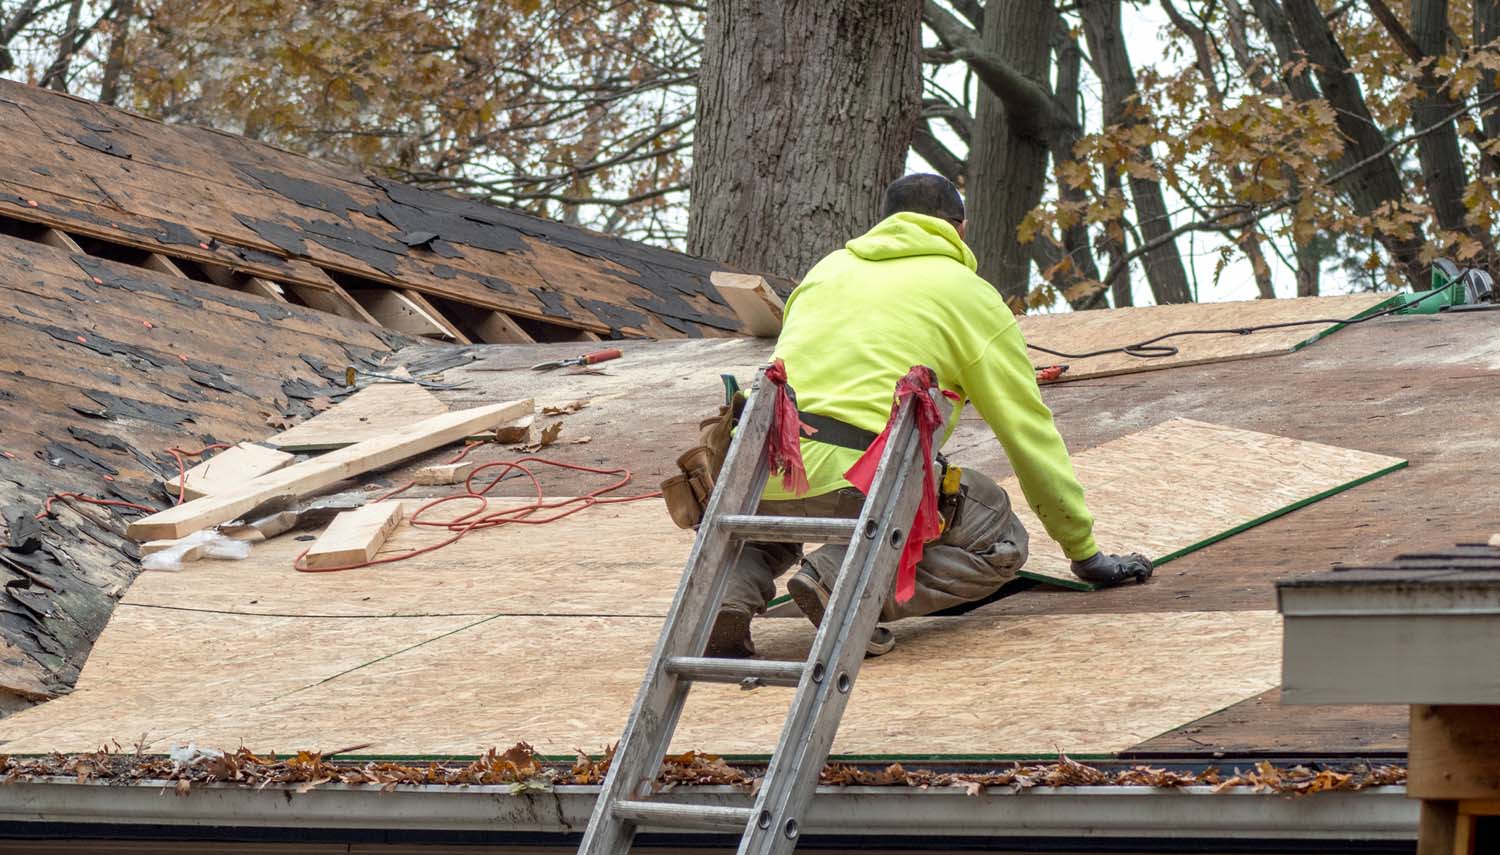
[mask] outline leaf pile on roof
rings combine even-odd
[[[597,759],[581,751],[571,766],[545,763],[526,742],[502,751],[492,748],[470,762],[408,764],[384,761],[334,761],[333,752],[300,751],[283,759],[274,754],[258,755],[243,747],[231,753],[192,748],[165,756],[105,749],[93,753],[21,758],[0,756],[0,784],[40,779],[71,778],[78,783],[126,784],[174,782],[177,793],[187,795],[193,784],[228,783],[262,787],[280,784],[304,792],[323,784],[366,785],[390,791],[401,785],[509,785],[517,792],[565,784],[600,784],[614,755],[611,747]],[[879,769],[842,764],[828,765],[820,776],[820,784],[835,786],[877,786],[923,788],[960,788],[975,796],[992,787],[1019,791],[1038,787],[1123,786],[1174,789],[1191,786],[1211,786],[1216,793],[1247,786],[1260,793],[1302,795],[1404,784],[1407,770],[1401,766],[1358,763],[1340,768],[1278,767],[1263,761],[1250,770],[1226,775],[1214,767],[1197,772],[1138,766],[1122,769],[1101,769],[1061,756],[1056,763],[1014,763],[1010,768],[979,773],[908,769],[898,763]],[[753,790],[762,769],[733,766],[717,755],[691,751],[666,757],[656,785],[662,790],[688,785],[727,785]]]

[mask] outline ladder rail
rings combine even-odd
[[[701,656],[731,578],[726,568],[734,563],[744,542],[719,523],[722,516],[754,514],[770,472],[764,451],[776,400],[774,385],[765,380],[763,368],[752,388],[684,570],[661,633],[604,782],[579,850],[580,855],[618,855],[629,850],[636,823],[614,816],[613,805],[638,799],[656,778],[687,696],[690,681],[669,672],[666,666],[671,658]]]
[[[857,534],[840,569],[777,746],[772,756],[738,852],[742,855],[784,855],[793,851],[799,838],[801,814],[813,796],[865,656],[865,646],[876,625],[887,593],[893,588],[896,571],[924,486],[920,437],[911,400],[903,404],[855,529]]]

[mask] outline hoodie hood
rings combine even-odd
[[[908,212],[901,212],[888,217],[862,236],[852,239],[845,244],[846,250],[863,259],[877,261],[908,257],[936,255],[950,258],[963,264],[971,271],[977,270],[977,258],[959,236],[953,224],[940,218]]]

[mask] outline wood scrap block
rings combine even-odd
[[[418,485],[442,485],[460,483],[464,482],[474,470],[478,464],[473,461],[462,461],[455,463],[443,464],[425,467],[416,471],[413,476],[414,482]]]
[[[196,499],[132,522],[126,535],[137,542],[167,538],[179,538],[196,531],[231,520],[272,498],[289,494],[306,496],[348,478],[411,458],[484,430],[491,430],[534,409],[533,401],[525,399],[441,414],[327,454],[269,473],[223,494]]]
[[[373,503],[338,515],[307,552],[305,559],[306,566],[312,569],[322,569],[360,564],[373,559],[381,546],[404,518],[404,506],[398,501]]]
[[[185,498],[191,500],[229,489],[290,464],[296,458],[293,454],[251,442],[243,442],[210,458],[188,470],[182,483]],[[174,491],[180,482],[177,478],[166,478],[166,482]]]
[[[501,426],[495,433],[495,441],[500,444],[520,444],[533,442],[534,432],[535,415],[528,415],[509,424]]]
[[[773,337],[780,334],[784,304],[763,276],[717,271],[710,274],[710,281],[739,318],[749,334],[759,337]]]
[[[1500,533],[1496,533],[1489,538],[1488,545],[1493,548],[1500,548]]]
[[[421,419],[448,412],[448,407],[425,388],[413,383],[377,382],[368,386],[324,412],[267,439],[267,443],[285,451],[302,452],[326,451],[341,448],[388,433]]]

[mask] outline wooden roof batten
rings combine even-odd
[[[143,251],[132,263],[266,296],[413,334],[450,342],[517,343],[738,335],[748,330],[710,278],[729,271],[714,262],[371,176],[221,132],[168,124],[46,90],[0,80],[0,116],[18,158],[0,167],[0,216],[70,234],[87,251],[92,240],[116,260]],[[784,295],[792,283],[774,281]]]

